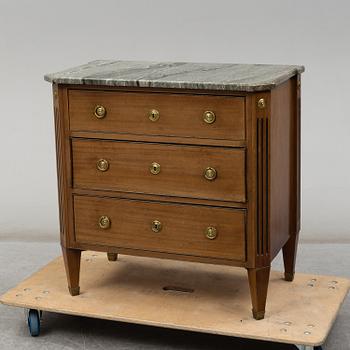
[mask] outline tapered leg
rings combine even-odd
[[[118,257],[118,254],[116,253],[109,253],[108,251],[107,256],[109,261],[116,261]]]
[[[267,295],[270,271],[270,266],[267,267],[248,269],[248,274],[250,289],[252,303],[253,309],[252,308],[253,316],[256,320],[264,319],[265,314],[265,310]]]
[[[283,256],[285,271],[285,280],[288,281],[293,281],[295,272],[295,267],[296,257],[298,242],[298,238],[299,234],[295,234],[295,235],[290,236],[289,240],[287,241],[282,250],[283,250]]]
[[[73,296],[79,295],[80,291],[79,282],[80,269],[81,251],[74,249],[66,248],[62,246],[62,249],[65,267],[68,285],[69,293]]]

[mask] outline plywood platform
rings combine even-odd
[[[265,320],[257,321],[252,318],[250,296],[246,271],[240,268],[126,256],[119,256],[119,261],[109,263],[105,253],[85,252],[82,257],[81,276],[81,295],[72,298],[68,293],[62,257],[58,258],[2,296],[0,300],[3,304],[70,314],[178,329],[303,345],[319,345],[323,343],[329,332],[349,288],[349,280],[337,277],[297,274],[294,282],[284,282],[281,272],[271,272],[266,315]]]

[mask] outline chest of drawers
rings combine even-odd
[[[110,260],[117,260],[117,253],[237,266],[247,269],[254,316],[258,320],[264,317],[271,262],[282,248],[285,267],[285,280],[293,281],[300,220],[300,75],[304,70],[300,66],[134,62],[120,61],[94,61],[82,66],[44,76],[53,86],[59,196],[61,243],[65,263],[69,292],[74,296],[80,293],[79,280],[81,250],[106,251]]]

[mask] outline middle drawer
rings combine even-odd
[[[73,161],[73,186],[79,188],[154,194],[174,196],[246,202],[245,190],[245,150],[240,148],[206,147],[132,142],[73,139],[72,143]]]

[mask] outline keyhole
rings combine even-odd
[[[150,120],[154,122],[158,120],[160,115],[159,116],[159,111],[158,111],[154,109],[152,110],[150,110],[148,116]]]
[[[154,220],[152,224],[152,231],[157,233],[161,231],[162,227],[162,225],[160,221],[156,220]]]
[[[158,163],[154,162],[150,165],[150,169],[149,167],[151,173],[155,175],[158,174],[159,174],[160,170],[160,165]]]

